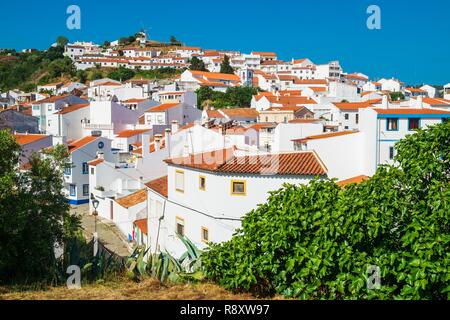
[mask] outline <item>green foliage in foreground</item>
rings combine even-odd
[[[315,180],[307,186],[286,185],[280,190],[272,192],[267,202],[245,216],[242,227],[229,242],[214,245],[202,255],[202,262],[208,277],[228,289],[239,291],[247,291],[264,296],[276,294],[303,299],[450,299],[450,123],[437,125],[409,136],[397,144],[396,166],[381,167],[371,179],[360,184],[339,188],[333,181]],[[381,270],[381,288],[377,290],[367,290],[367,267],[376,264]]]
[[[32,168],[25,172],[17,170],[21,149],[9,131],[3,130],[0,134],[0,265],[0,282],[42,281],[49,280],[57,271],[57,263],[54,252],[55,246],[61,247],[70,239],[77,236],[80,230],[80,218],[70,215],[68,203],[63,192],[64,181],[63,176],[64,165],[67,161],[66,148],[58,146],[44,159],[35,154],[29,160]]]

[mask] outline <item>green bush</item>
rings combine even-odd
[[[272,192],[267,202],[245,216],[241,228],[230,241],[212,246],[202,255],[202,262],[208,277],[228,289],[239,291],[247,291],[264,296],[276,294],[303,299],[449,299],[450,293],[450,123],[437,125],[409,136],[397,144],[396,166],[381,167],[372,178],[360,184],[340,188],[331,180],[314,180],[307,186],[286,185],[280,190]],[[372,265],[379,266],[381,273],[381,288],[377,290],[368,290],[368,267]]]

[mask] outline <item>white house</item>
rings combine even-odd
[[[111,140],[98,136],[87,136],[83,138],[69,143],[68,148],[70,157],[68,161],[70,165],[65,168],[64,172],[65,188],[66,194],[70,204],[77,205],[89,202],[90,191],[89,188],[89,167],[88,162],[100,156],[109,161],[113,161],[116,156],[111,149]]]
[[[29,157],[34,153],[38,153],[40,151],[53,145],[52,136],[50,135],[38,134],[18,133],[14,133],[14,137],[16,141],[21,147],[21,153],[19,163],[22,168],[27,168],[28,164]]]
[[[235,148],[221,150],[217,150],[206,153],[196,154],[181,158],[173,158],[166,160],[168,165],[167,176],[167,198],[152,187],[148,194],[149,207],[148,220],[148,231],[151,250],[165,250],[176,256],[180,256],[185,250],[177,238],[176,233],[185,235],[199,247],[203,248],[210,242],[217,243],[229,240],[237,228],[241,227],[241,218],[248,212],[256,208],[258,204],[266,202],[270,191],[280,189],[284,183],[301,184],[306,184],[315,176],[323,177],[327,175],[327,170],[317,155],[313,152],[299,152],[272,154],[264,154],[249,156],[239,154]]]
[[[427,96],[431,98],[436,98],[437,94],[437,89],[435,87],[428,85],[423,85],[420,89],[425,91],[427,92]]]
[[[445,85],[444,88],[444,99],[449,100],[450,100],[450,83],[449,83]]]
[[[378,81],[381,85],[383,91],[398,92],[404,92],[405,88],[404,83],[398,80],[394,79],[382,79]]]
[[[47,132],[52,135],[62,143],[65,141],[76,140],[81,139],[85,134],[83,126],[85,123],[89,123],[90,117],[89,103],[83,103],[79,104],[75,104],[64,108],[54,113],[47,116],[48,122]]]

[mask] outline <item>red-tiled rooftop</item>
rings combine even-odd
[[[147,187],[155,191],[161,195],[165,197],[168,197],[168,176],[164,176],[164,177],[159,178],[151,181],[147,183],[146,184]]]
[[[146,235],[148,235],[148,228],[147,219],[139,219],[141,220],[136,220],[134,223],[134,225],[138,228]]]
[[[291,141],[298,142],[305,142],[309,140],[314,140],[330,138],[348,135],[358,133],[358,131],[340,131],[338,132],[333,132],[325,133],[318,135],[309,136],[301,139],[295,139]]]
[[[169,164],[183,166],[201,170],[212,171],[220,173],[253,174],[290,175],[326,175],[327,169],[319,158],[316,153],[310,151],[274,154],[251,155],[245,156],[234,156],[235,147],[198,154],[194,154],[184,158],[170,159],[164,160]]]
[[[91,104],[87,103],[85,104],[78,104],[72,105],[62,109],[62,110],[57,113],[58,114],[67,114],[87,107]]]
[[[126,138],[141,134],[147,132],[151,130],[152,129],[139,129],[135,130],[126,130],[122,131],[117,134],[117,138]]]
[[[437,114],[435,115],[444,114],[450,114],[450,111],[438,109],[426,108],[409,108],[403,107],[405,108],[400,108],[378,109],[373,109],[379,114],[419,114],[430,115]]]
[[[181,103],[166,103],[158,106],[153,107],[147,110],[146,112],[164,112],[169,109],[175,107],[179,105]]]
[[[91,136],[87,136],[85,137],[70,143],[68,146],[69,152],[71,153],[92,142],[98,139],[100,137]]]
[[[126,196],[116,200],[117,203],[121,206],[128,209],[129,208],[146,201],[147,199],[147,192],[144,188],[140,190]]]
[[[29,134],[16,133],[14,136],[17,143],[23,146],[24,145],[38,141],[43,139],[49,137],[48,135],[40,134]]]
[[[338,109],[343,110],[358,110],[358,109],[371,107],[373,105],[369,102],[347,102],[343,103],[334,103],[334,104]]]
[[[337,182],[337,186],[338,185],[342,187],[346,186],[351,184],[360,183],[369,179],[369,177],[364,175],[359,175],[361,176],[357,176],[347,179]]]

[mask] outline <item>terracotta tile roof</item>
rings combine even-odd
[[[354,74],[349,74],[345,76],[345,77],[349,79],[353,79],[366,81],[370,80],[368,78],[357,74],[352,73]]]
[[[147,100],[149,99],[129,99],[121,102],[125,103],[139,103]]]
[[[431,98],[425,97],[424,99],[423,97],[423,102],[430,105],[450,105],[450,100],[448,100],[440,98]]]
[[[208,79],[217,80],[225,80],[230,81],[239,82],[240,80],[239,76],[232,74],[219,73],[211,72],[197,71],[189,70],[192,74],[193,75],[202,76]]]
[[[98,139],[100,137],[91,136],[87,136],[83,138],[70,143],[68,146],[69,152],[72,153],[82,147]]]
[[[262,113],[266,111],[270,111],[287,112],[296,112],[303,109],[307,109],[306,107],[300,106],[274,106],[276,107],[272,107],[260,112]]]
[[[148,235],[148,226],[147,219],[142,219],[140,220],[136,220],[134,223],[135,226],[141,230],[141,232],[145,234],[146,235]]]
[[[422,90],[424,89],[416,88],[409,87],[405,89],[407,91],[419,93],[425,93],[428,91]]]
[[[147,191],[144,189],[142,189],[138,191],[126,196],[116,200],[117,204],[118,204],[123,207],[128,209],[129,208],[146,201],[147,199]]]
[[[61,100],[70,96],[70,94],[66,94],[66,95],[57,96],[53,96],[37,101],[33,102],[32,104],[52,103],[53,103],[57,101]]]
[[[104,160],[102,159],[96,159],[91,161],[90,162],[89,160],[88,165],[93,166],[97,166],[99,164],[104,162]]]
[[[235,148],[217,150],[200,154],[194,154],[184,158],[170,159],[164,160],[169,164],[178,165],[197,169],[222,173],[259,174],[286,175],[325,175],[327,170],[319,158],[316,153],[310,151],[302,152],[241,156],[238,157],[234,155]]]
[[[57,112],[57,114],[67,114],[81,109],[84,108],[88,107],[90,104],[88,103],[86,104],[78,104],[72,105],[62,109],[61,111]]]
[[[166,103],[158,106],[153,107],[147,110],[146,112],[164,112],[169,109],[177,106],[181,104],[179,103]]]
[[[450,111],[437,109],[427,108],[394,108],[390,109],[373,109],[379,114],[416,114],[431,115],[436,114],[434,115],[445,114],[450,114]]]
[[[355,111],[363,108],[367,108],[372,106],[372,104],[368,102],[353,102],[349,103],[345,102],[346,103],[333,103],[338,109],[343,110],[350,110]]]
[[[325,133],[318,135],[309,136],[301,139],[295,139],[291,141],[298,142],[306,142],[309,140],[314,140],[330,138],[342,136],[352,134],[359,133],[356,131],[341,131],[337,132],[333,132]]]
[[[145,184],[147,187],[153,190],[159,194],[167,198],[168,196],[168,176],[164,176],[164,177],[159,178],[151,181]]]
[[[224,115],[217,110],[213,110],[209,109],[211,110],[206,110],[206,111],[208,118],[224,118]]]
[[[328,84],[327,80],[323,79],[302,79],[304,80],[299,79],[294,83],[299,84],[314,84],[316,85],[321,84],[325,85]]]
[[[338,185],[342,187],[352,184],[356,183],[360,183],[368,179],[369,179],[369,177],[364,175],[360,175],[360,176],[353,177],[348,179],[337,182],[337,186]]]
[[[263,128],[267,128],[276,127],[277,125],[277,123],[256,123],[248,128],[248,129],[252,129],[258,131],[259,131]]]
[[[282,96],[276,97],[278,96],[266,96],[270,103],[274,104],[289,105],[300,105],[313,104],[317,104],[317,103],[314,99],[306,97],[296,96]]]
[[[18,133],[13,135],[17,143],[23,146],[46,138],[50,136],[47,135],[39,134],[24,134]]]
[[[256,109],[252,108],[232,108],[228,109],[221,109],[221,111],[229,117],[231,118],[234,117],[241,117],[256,118],[259,116],[259,112]]]
[[[267,57],[276,57],[276,53],[274,52],[256,52],[254,51],[250,53],[253,55],[257,55]]]
[[[125,130],[121,132],[120,132],[115,136],[118,138],[126,138],[141,134],[147,132],[151,130],[152,129],[139,129],[137,130]]]

